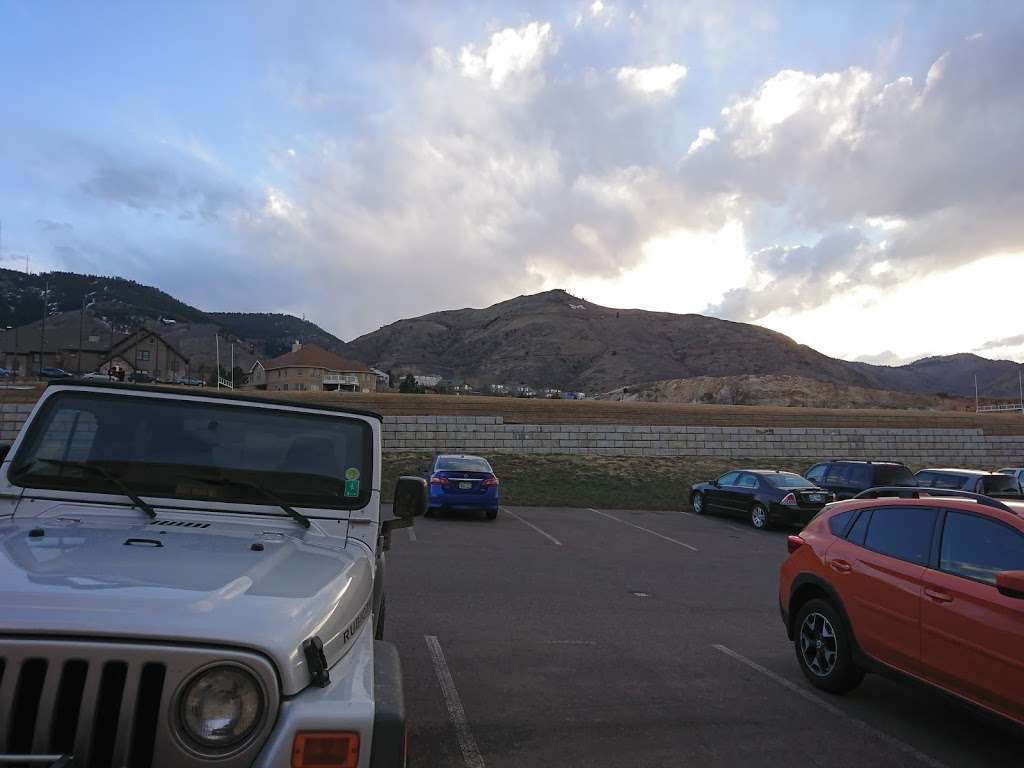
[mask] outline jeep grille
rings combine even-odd
[[[171,735],[172,724],[168,722],[176,689],[195,670],[216,661],[240,661],[262,679],[268,694],[268,717],[256,739],[231,759],[218,760],[219,766],[248,765],[271,727],[277,707],[276,678],[271,667],[262,658],[239,652],[154,645],[0,638],[0,756],[72,755],[75,768],[150,768],[210,764],[184,749]]]

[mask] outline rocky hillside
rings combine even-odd
[[[445,311],[393,323],[349,343],[349,354],[384,369],[432,373],[477,384],[498,383],[601,391],[630,382],[709,375],[725,376],[749,373],[785,373],[833,381],[866,384],[865,378],[845,363],[828,357],[775,332],[761,327],[700,316],[605,308],[556,290],[503,302],[487,308]]]
[[[968,398],[877,389],[784,375],[744,375],[727,377],[700,377],[653,382],[649,384],[620,388],[599,397],[599,399],[627,402],[696,403],[728,405],[789,406],[838,409],[903,409],[974,411],[974,401]]]
[[[932,358],[902,367],[877,366],[832,359],[783,335],[761,327],[703,316],[605,308],[557,290],[505,301],[487,308],[444,311],[399,321],[350,342],[349,354],[386,370],[439,375],[476,384],[498,383],[602,392],[634,383],[699,377],[786,376],[856,387],[927,393],[944,393],[974,397],[974,375],[978,374],[983,396],[1016,396],[1018,364],[966,355]]]

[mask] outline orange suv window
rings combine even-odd
[[[937,513],[937,509],[926,507],[882,507],[874,509],[868,524],[864,544],[866,548],[898,559],[923,565],[928,564]]]
[[[958,576],[995,585],[998,572],[1010,570],[1024,570],[1024,535],[999,522],[976,515],[951,511],[947,513],[941,546],[940,569]]]

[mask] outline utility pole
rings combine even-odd
[[[219,334],[215,334],[216,365],[216,377],[217,383],[216,385],[219,390],[220,387],[220,379],[219,348]]]
[[[232,391],[235,387],[234,372],[234,352],[235,344],[233,341],[231,344],[231,385]]]
[[[41,328],[40,347],[40,356],[39,373],[45,365],[45,341],[46,319],[48,312],[48,277],[44,283],[43,302],[43,311]]]
[[[1020,402],[1022,414],[1024,414],[1024,373],[1020,367],[1018,369],[1019,378],[1020,396]]]
[[[978,382],[977,376],[975,373],[974,379],[976,394],[976,412],[980,412],[980,404]]]
[[[83,343],[84,313],[87,307],[86,300],[90,297],[95,296],[95,292],[91,292],[83,295],[81,313],[80,318],[79,341],[77,359],[77,372],[80,377],[82,373],[82,368],[81,359]]]

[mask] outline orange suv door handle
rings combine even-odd
[[[948,603],[953,602],[953,597],[948,593],[941,590],[929,588],[924,588],[924,594],[935,602],[944,603]]]
[[[843,573],[852,571],[852,566],[848,562],[844,560],[837,559],[830,561],[830,567],[834,570]]]

